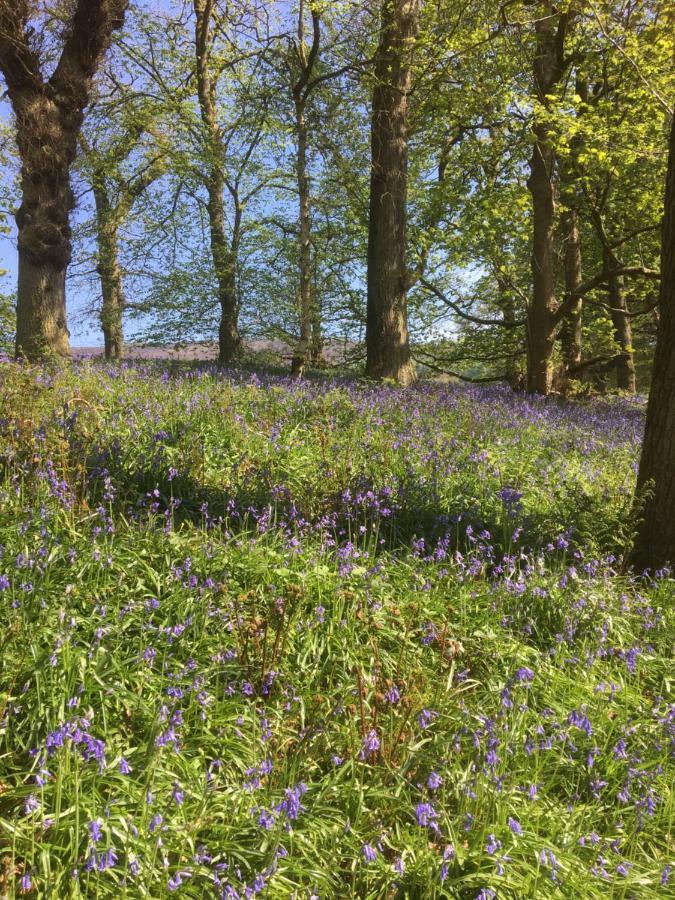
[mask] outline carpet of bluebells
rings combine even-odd
[[[406,391],[362,383],[144,366],[106,367],[85,362],[61,371],[1,363],[0,373],[0,897],[190,898],[662,898],[674,890],[673,796],[675,736],[672,660],[675,582],[668,570],[630,576],[621,563],[634,527],[631,508],[644,409],[641,400],[601,399],[569,404],[517,396],[507,389],[425,383]]]

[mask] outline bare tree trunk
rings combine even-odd
[[[563,359],[566,372],[573,372],[569,377],[575,378],[573,370],[581,364],[582,358],[582,312],[583,302],[580,296],[571,306],[564,316],[562,322],[560,335]],[[576,210],[571,209],[564,215],[563,230],[566,239],[564,264],[565,272],[565,292],[569,295],[579,288],[582,282],[582,264],[581,241]]]
[[[208,176],[206,182],[211,251],[218,288],[218,298],[221,310],[219,330],[219,364],[225,366],[231,364],[239,353],[241,345],[238,323],[239,314],[236,285],[236,254],[228,243],[226,233],[224,193],[226,184],[221,162],[223,149],[216,107],[216,87],[209,68],[210,61],[212,0],[193,0],[195,16],[195,46],[197,70],[197,88],[201,116],[206,135]]]
[[[671,127],[662,237],[660,303],[660,316],[643,446],[637,483],[637,501],[645,497],[642,521],[634,550],[633,561],[638,567],[663,565],[675,561],[675,280],[675,118]]]
[[[94,181],[94,194],[96,209],[98,252],[97,270],[100,278],[102,301],[100,318],[104,337],[104,345],[105,359],[118,360],[123,357],[123,315],[125,304],[122,273],[119,262],[118,243],[118,224],[117,217],[108,197],[101,174]]]
[[[380,37],[375,68],[375,83],[372,104],[370,212],[368,248],[368,291],[366,337],[366,374],[373,378],[391,378],[404,385],[415,380],[415,371],[410,353],[407,314],[407,295],[409,284],[406,256],[407,238],[408,99],[412,81],[412,60],[419,21],[420,1],[414,0],[382,0]]]
[[[548,395],[552,386],[552,359],[557,327],[556,275],[554,245],[555,205],[555,187],[554,176],[555,154],[548,124],[544,121],[535,121],[533,131],[535,139],[531,155],[528,185],[532,198],[532,267],[533,291],[527,317],[528,369],[528,391]],[[561,79],[567,65],[564,55],[564,41],[570,13],[559,13],[550,0],[537,4],[538,15],[535,23],[536,49],[533,70],[536,101],[548,107],[548,96]]]
[[[296,170],[299,199],[299,239],[298,243],[300,284],[299,285],[299,309],[300,339],[292,361],[293,374],[300,374],[308,359],[312,342],[312,301],[311,278],[311,224],[310,183],[307,165],[307,126],[304,101],[296,100],[297,162]]]
[[[34,359],[47,355],[70,356],[69,335],[66,323],[65,278],[72,251],[69,218],[74,202],[70,181],[70,167],[76,156],[77,140],[91,91],[91,81],[101,58],[110,43],[113,30],[121,26],[128,0],[79,0],[72,13],[60,57],[49,79],[44,79],[40,60],[31,40],[30,18],[33,6],[26,0],[4,0],[0,5],[0,64],[16,119],[17,142],[21,159],[22,202],[17,214],[19,264],[17,314],[16,355]]]
[[[305,40],[305,0],[300,0],[298,12],[297,42],[295,55],[299,70],[292,86],[292,91],[295,107],[295,122],[297,146],[296,173],[299,202],[298,253],[299,279],[298,303],[300,333],[291,364],[293,374],[301,375],[311,355],[313,340],[313,323],[317,313],[313,301],[311,278],[312,274],[311,243],[311,189],[308,165],[308,126],[306,114],[308,98],[313,86],[310,80],[318,58],[321,40],[320,15],[313,0],[308,0],[312,23],[312,40],[308,51]]]
[[[615,275],[611,275],[608,279],[608,293],[610,310],[614,331],[614,339],[620,350],[616,362],[617,388],[632,393],[636,392],[636,376],[632,342],[632,327],[630,317],[618,310],[628,311],[624,289],[624,277]],[[604,258],[604,265],[606,270],[611,270],[620,262],[610,253],[605,251]]]

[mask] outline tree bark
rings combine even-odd
[[[528,371],[528,391],[547,395],[552,387],[552,359],[557,327],[556,271],[554,245],[554,231],[556,206],[554,174],[555,156],[549,125],[535,116],[533,130],[534,138],[528,183],[532,199],[532,252],[531,261],[533,284],[532,298],[527,315]],[[546,109],[549,105],[548,96],[560,81],[568,64],[564,56],[564,42],[571,14],[558,12],[551,1],[537,3],[537,18],[535,24],[536,51],[533,66],[535,100]]]
[[[60,58],[50,78],[44,80],[40,60],[31,45],[29,21],[32,5],[25,0],[0,0],[0,64],[16,120],[16,133],[21,162],[22,201],[17,214],[19,268],[17,306],[16,355],[35,360],[48,355],[70,356],[69,335],[66,322],[65,279],[73,251],[69,219],[75,201],[70,184],[70,168],[75,158],[84,110],[90,98],[92,78],[104,53],[110,44],[113,30],[121,26],[128,0],[78,0],[70,21]]]
[[[410,352],[407,316],[407,295],[409,284],[406,256],[407,236],[408,99],[412,83],[412,60],[419,22],[420,0],[382,0],[381,27],[375,67],[375,84],[372,103],[371,146],[372,156],[368,250],[366,346],[367,350],[366,375],[373,378],[391,378],[404,385],[416,379]]]
[[[109,360],[120,360],[123,355],[123,315],[125,304],[122,273],[119,262],[118,239],[118,220],[105,188],[101,173],[95,180],[93,189],[96,209],[98,251],[97,271],[100,279],[102,299],[100,319],[104,337],[104,346],[105,358]]]
[[[578,289],[582,282],[582,261],[580,232],[578,225],[578,216],[576,210],[570,209],[564,216],[563,231],[566,240],[564,265],[565,269],[565,290],[567,294],[571,294]],[[573,370],[581,364],[582,358],[582,299],[580,296],[565,314],[562,321],[560,336],[563,359],[565,370],[572,373],[569,377],[574,378]]]
[[[211,252],[218,289],[218,296],[221,312],[219,328],[219,365],[226,366],[232,363],[242,348],[238,322],[239,314],[236,279],[237,263],[235,242],[227,243],[224,195],[226,183],[221,161],[224,152],[216,107],[216,87],[210,69],[211,19],[213,4],[212,0],[194,0],[195,24],[195,43],[198,97],[202,122],[205,128],[205,164],[208,172],[205,184],[208,196],[207,208],[208,212]]]
[[[299,201],[298,244],[299,288],[298,294],[300,335],[291,364],[293,374],[300,375],[309,360],[313,347],[314,323],[317,315],[312,290],[311,227],[311,188],[308,164],[308,145],[309,131],[307,119],[307,100],[312,87],[310,82],[319,54],[321,36],[320,15],[315,6],[310,0],[309,5],[312,22],[312,41],[308,52],[305,41],[305,0],[300,0],[298,15],[297,46],[296,51],[299,68],[298,76],[292,86],[295,109],[295,122],[297,146],[296,175]]]
[[[311,272],[311,215],[310,182],[307,164],[307,124],[305,114],[305,102],[296,99],[297,164],[296,168],[299,199],[299,236],[298,243],[299,265],[299,312],[300,338],[292,362],[292,372],[296,375],[300,374],[308,360],[312,342],[312,305]]]
[[[630,317],[618,310],[624,310],[628,312],[624,288],[624,276],[612,275],[608,279],[608,294],[610,311],[614,332],[614,338],[620,352],[617,356],[616,365],[617,388],[634,394],[636,390],[636,376],[632,342],[632,327]],[[605,252],[605,269],[616,268],[617,262],[616,258],[610,253]]]
[[[637,567],[656,566],[675,562],[675,118],[671,126],[664,214],[662,232],[660,301],[660,315],[644,439],[637,483],[637,502],[645,500],[642,512],[642,520],[634,549],[633,562]]]

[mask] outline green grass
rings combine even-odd
[[[673,581],[666,571],[644,581],[621,574],[620,557],[632,530],[630,508],[641,411],[629,402],[568,406],[531,402],[499,390],[423,387],[406,393],[345,383],[294,384],[282,379],[232,379],[192,371],[168,380],[156,369],[89,369],[51,373],[5,365],[0,376],[0,603],[0,896],[81,897],[410,897],[661,898],[674,852],[672,839],[675,712],[672,705]]]

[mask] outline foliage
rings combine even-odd
[[[634,465],[644,417],[641,403],[627,400],[570,405],[516,396],[504,389],[428,384],[405,392],[344,381],[307,381],[190,369],[171,374],[149,366],[49,370],[4,363],[0,375],[0,602],[5,625],[0,660],[0,882],[3,894],[38,896],[269,896],[507,898],[665,896],[673,803],[671,662],[674,582],[667,571],[645,581],[620,575],[620,555],[630,536]]]

